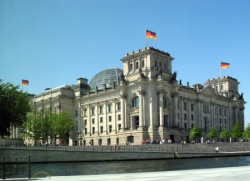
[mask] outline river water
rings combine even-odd
[[[177,159],[150,160],[128,161],[120,161],[98,162],[87,162],[65,163],[57,163],[35,164],[31,164],[31,171],[32,175],[36,173],[41,171],[46,172],[51,176],[59,176],[82,175],[105,174],[130,173],[143,172],[166,171],[182,170],[193,169],[216,168],[223,167],[248,166],[250,165],[250,156],[240,156],[238,157],[226,157],[204,158],[199,158]],[[45,177],[41,175],[40,177]]]

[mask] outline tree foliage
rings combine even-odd
[[[67,137],[68,133],[75,128],[75,123],[74,119],[73,119],[71,114],[68,112],[63,111],[59,113],[56,117],[53,123],[53,129],[54,133],[60,137]]]
[[[200,127],[199,129],[199,127],[195,125],[190,131],[189,136],[191,139],[199,138],[202,137],[202,131]]]
[[[214,138],[218,136],[218,130],[214,127],[212,127],[209,132],[207,136],[207,137],[212,138]]]
[[[231,137],[231,133],[230,130],[229,130],[226,128],[221,132],[220,137],[220,138],[225,139],[230,138]]]
[[[237,121],[233,127],[232,132],[232,137],[235,138],[242,138],[243,135],[242,128],[238,123]]]
[[[36,140],[42,139],[43,140],[48,140],[49,138],[53,138],[56,134],[60,137],[67,137],[67,136],[71,130],[73,130],[75,126],[75,122],[70,113],[62,111],[61,113],[57,114],[56,114],[49,110],[45,110],[45,112],[38,112],[34,109],[28,116],[27,122],[26,120],[23,125],[23,130],[22,137],[31,139]]]
[[[248,124],[243,133],[243,138],[250,138],[250,124]]]
[[[24,120],[25,121],[26,120],[27,112],[31,111],[30,110],[30,106],[28,101],[28,97],[27,93],[23,93],[23,92],[19,90],[19,86],[16,86],[10,83],[3,83],[0,79],[0,135],[2,136],[6,136],[10,135],[11,131],[11,129],[10,131],[11,126],[21,126]]]

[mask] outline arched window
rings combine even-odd
[[[223,89],[223,85],[221,85],[221,92]]]
[[[144,60],[142,60],[141,65],[142,69],[144,66]]]
[[[137,95],[132,101],[132,107],[139,107],[139,97]]]
[[[136,63],[136,69],[140,68],[139,67],[139,63],[137,61]]]

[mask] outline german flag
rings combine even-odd
[[[157,33],[147,30],[146,31],[146,38],[152,38],[157,39],[156,34]]]
[[[224,69],[229,68],[230,64],[229,63],[221,62],[221,69]]]
[[[29,82],[28,80],[22,80],[22,86],[28,86]]]

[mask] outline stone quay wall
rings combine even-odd
[[[30,156],[30,161],[33,163],[42,163],[65,162],[74,162],[97,161],[116,161],[135,160],[158,159],[162,159],[185,158],[194,158],[209,157],[242,156],[250,155],[250,152],[220,153],[185,153],[175,152],[171,153],[161,152],[122,152],[118,151],[110,152],[102,152],[80,151],[56,150],[38,150],[22,149],[0,148],[0,157],[4,156],[6,158],[16,158]]]

